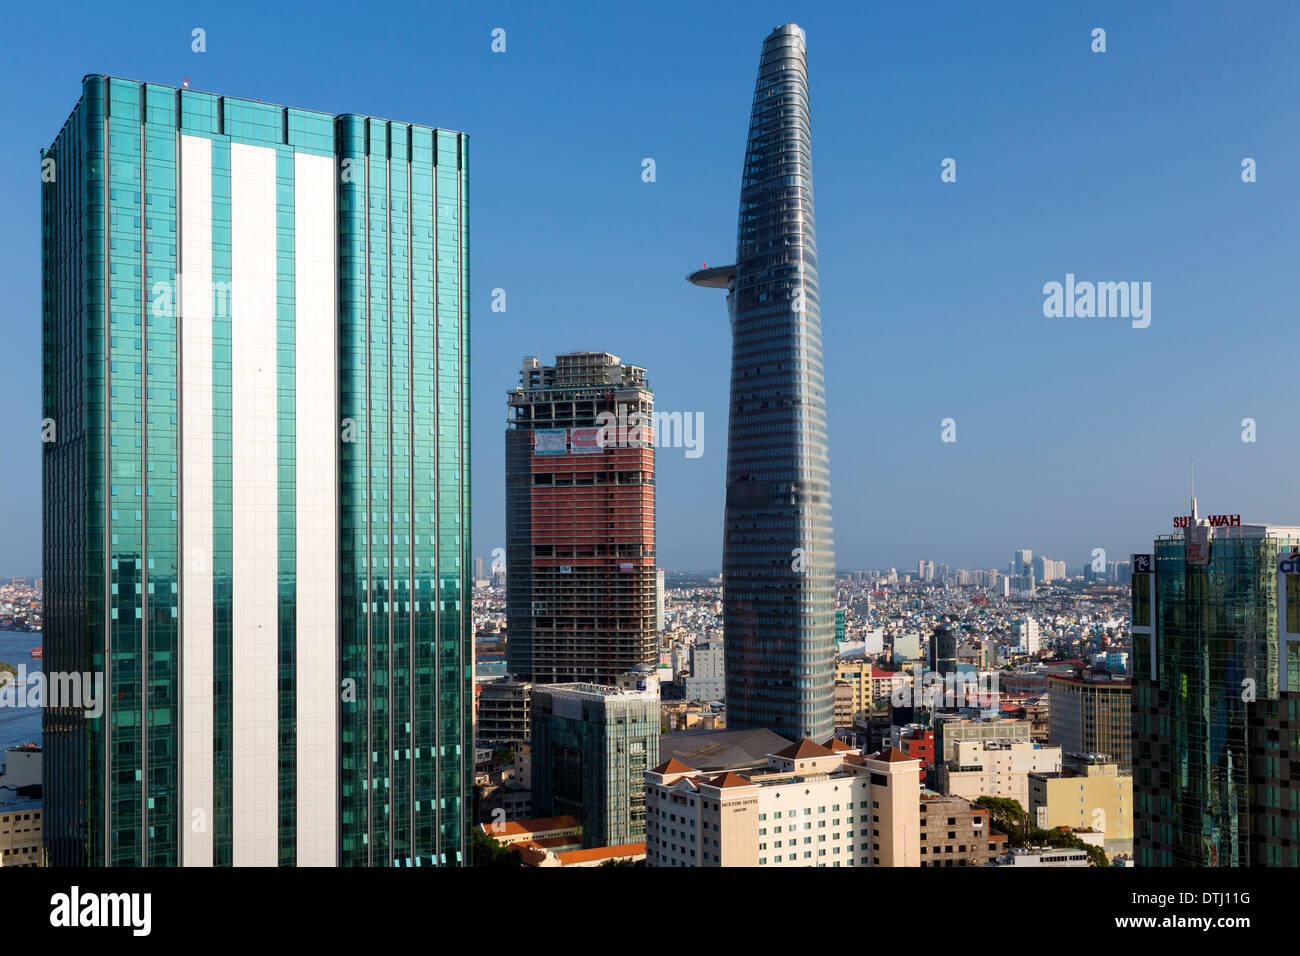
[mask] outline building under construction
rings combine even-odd
[[[507,664],[512,677],[542,683],[591,682],[613,684],[619,675],[653,661],[655,652],[655,528],[653,400],[644,369],[622,364],[617,356],[599,351],[557,355],[555,366],[542,366],[536,357],[524,358],[520,386],[507,394],[509,414],[506,437]]]

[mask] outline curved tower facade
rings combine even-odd
[[[809,103],[805,35],[796,24],[777,27],[763,42],[743,168],[736,265],[701,270],[688,277],[695,285],[726,290],[733,339],[723,560],[726,687],[728,727],[766,728],[790,738],[824,740],[832,736],[835,604],[833,539],[810,142]]]

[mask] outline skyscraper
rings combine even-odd
[[[688,279],[699,287],[725,288],[733,338],[723,559],[728,727],[766,728],[791,739],[827,739],[833,730],[834,559],[810,142],[809,99],[804,32],[792,23],[774,29],[762,45],[742,178],[736,264],[695,271]]]
[[[465,861],[473,751],[469,680],[468,193],[466,135],[350,114],[338,116],[91,74],[83,80],[81,100],[42,159],[52,172],[43,183],[43,414],[54,430],[43,451],[43,556],[48,589],[44,666],[52,670],[104,675],[103,716],[65,705],[45,711],[47,842],[55,865],[453,865]]]
[[[656,644],[656,603],[653,397],[643,368],[622,364],[618,357],[601,351],[558,354],[555,365],[542,367],[535,357],[524,359],[520,386],[508,393],[509,420],[506,435],[507,668],[515,678],[543,683],[613,683],[624,673],[653,662]]]
[[[1131,586],[1133,649],[1132,657],[1134,848],[1138,866],[1195,866],[1300,865],[1300,793],[1291,780],[1300,770],[1294,730],[1300,710],[1300,528],[1241,523],[1235,514],[1201,519],[1194,515],[1174,519],[1181,532],[1156,538],[1153,553],[1133,555]]]

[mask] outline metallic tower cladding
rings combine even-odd
[[[543,367],[535,357],[525,358],[519,387],[509,393],[509,422],[506,434],[506,476],[508,669],[516,677],[541,683],[614,682],[622,674],[655,660],[655,550],[653,396],[642,368],[622,364],[617,356],[602,352],[558,354],[555,365]]]
[[[755,90],[742,181],[736,265],[701,270],[688,277],[695,285],[726,289],[733,336],[723,566],[728,726],[735,728],[766,728],[788,737],[826,739],[833,729],[834,559],[816,243],[811,170],[809,109],[805,35],[796,24],[777,27],[764,41]]]

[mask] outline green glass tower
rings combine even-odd
[[[1134,840],[1136,863],[1142,866],[1197,866],[1300,865],[1300,754],[1300,582],[1294,551],[1300,550],[1300,528],[1242,524],[1238,515],[1199,519],[1179,518],[1185,531],[1156,539],[1153,553],[1134,555],[1132,569],[1132,664]]]
[[[42,160],[45,669],[104,676],[103,715],[72,706],[47,707],[44,719],[46,840],[53,865],[456,865],[465,861],[472,762],[469,596],[468,145],[465,134],[347,114],[338,116],[91,74],[83,80],[82,98]]]

